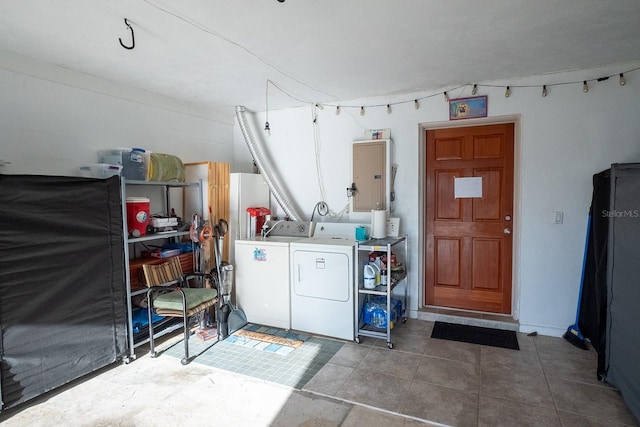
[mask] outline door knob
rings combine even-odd
[[[503,229],[504,234],[511,234],[511,229],[509,228],[504,228],[504,231]]]

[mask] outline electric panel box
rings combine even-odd
[[[378,140],[354,141],[353,146],[353,180],[356,190],[352,200],[352,211],[357,212],[367,212],[373,210],[383,210],[390,211],[391,201],[391,155],[392,139]]]

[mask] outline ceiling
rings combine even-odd
[[[244,105],[252,111],[265,111],[266,80],[274,82],[269,87],[269,109],[297,106],[304,102],[337,103],[360,98],[442,90],[465,83],[498,80],[640,60],[640,2],[636,0],[385,0],[106,0],[1,0],[0,5],[0,49],[75,70],[132,87],[218,109]],[[135,49],[124,49],[119,42],[131,45],[131,33],[123,21],[127,18],[135,33]]]

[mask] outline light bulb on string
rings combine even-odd
[[[620,73],[619,76],[619,84],[622,86],[626,85],[626,80],[624,76],[624,73]]]
[[[392,110],[391,105],[389,104],[387,104],[387,114],[391,114]]]
[[[340,111],[340,106],[337,106],[336,109],[335,114],[338,115],[340,114],[341,110]]]
[[[477,86],[477,84],[474,84],[473,87],[472,91],[472,95],[477,95],[478,91]]]
[[[505,97],[509,98],[507,97],[509,97],[511,92],[510,90],[510,86],[507,86],[505,92]]]
[[[364,106],[361,106],[360,113],[361,116],[364,116],[365,114],[365,110]]]
[[[420,105],[418,100],[416,100],[418,99],[414,100],[414,106],[416,110],[420,108]]]
[[[546,85],[543,85],[542,92],[542,97],[546,97],[547,95],[548,94]]]
[[[586,93],[590,90],[589,89],[586,79],[584,82],[583,80],[583,92]]]
[[[450,99],[446,91],[443,94],[445,102],[449,102]]]
[[[317,104],[316,102],[315,107],[321,110],[325,109],[324,108],[324,106],[320,104]]]

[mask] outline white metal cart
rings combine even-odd
[[[404,284],[404,295],[402,299],[402,312],[397,314],[403,323],[407,321],[406,313],[408,285],[407,280],[408,267],[407,262],[409,258],[408,249],[408,235],[369,240],[364,242],[356,242],[356,260],[355,272],[356,300],[354,341],[359,344],[361,336],[365,336],[386,339],[388,348],[392,350],[391,330],[393,326],[392,317],[392,292],[400,283]],[[365,288],[362,274],[364,266],[369,260],[369,252],[381,252],[386,254],[386,264],[388,272],[387,284],[379,284],[371,289]],[[375,296],[382,296],[386,301],[386,319],[384,328],[377,327],[365,322],[364,317],[364,312],[367,302]],[[392,269],[392,249],[401,250],[401,254],[395,255],[398,260],[402,259],[402,265]]]

